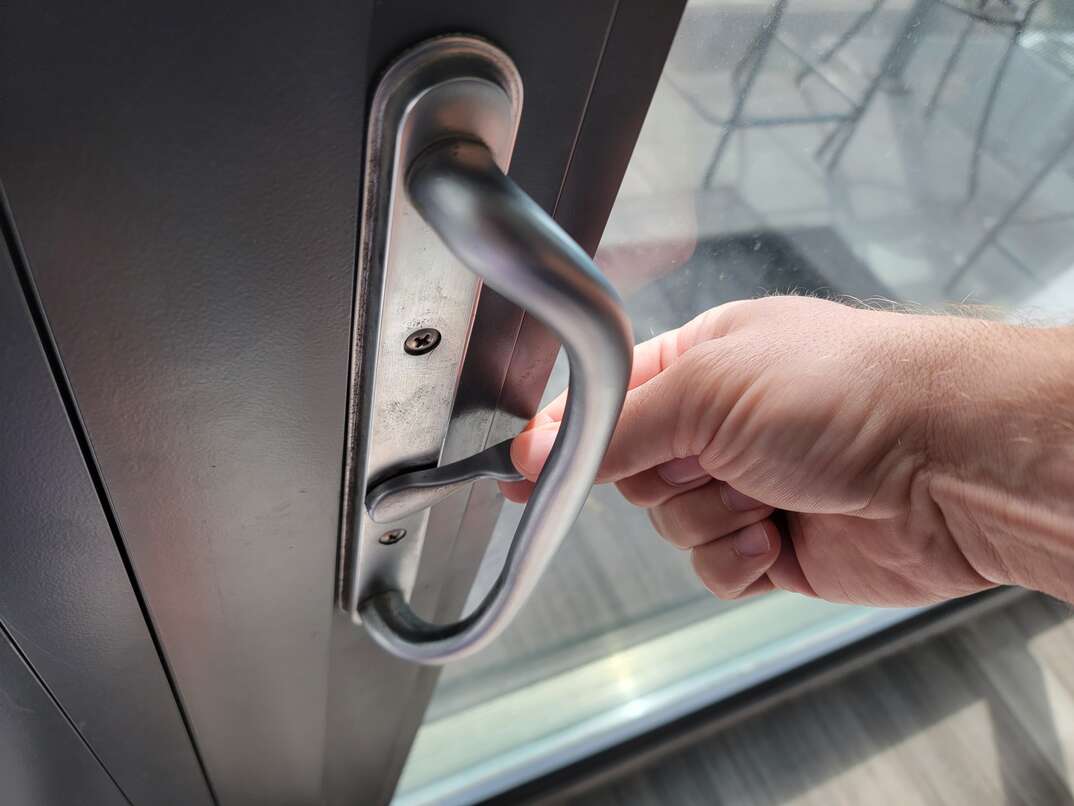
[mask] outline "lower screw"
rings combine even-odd
[[[379,539],[379,543],[385,545],[391,545],[400,541],[405,537],[407,533],[406,529],[398,528],[384,533]]]

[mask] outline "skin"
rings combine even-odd
[[[615,483],[626,500],[648,510],[656,531],[677,548],[689,551],[696,574],[713,594],[730,600],[778,588],[831,601],[886,606],[918,605],[958,597],[1001,584],[1018,584],[1074,601],[1074,328],[1025,328],[964,318],[871,311],[810,298],[772,297],[723,305],[636,348],[630,390],[597,483]],[[564,404],[562,397],[540,412],[512,444],[512,460],[529,481],[500,485],[509,500],[525,501],[555,439]]]

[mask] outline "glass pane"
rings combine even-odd
[[[598,261],[624,295],[639,342],[724,301],[776,292],[816,293],[937,308],[949,303],[989,305],[993,316],[1071,319],[1074,290],[1074,7],[1061,0],[695,0],[689,4],[598,254]],[[712,599],[692,575],[688,557],[655,537],[645,514],[621,501],[614,489],[598,488],[537,591],[508,633],[487,651],[445,670],[404,776],[402,802],[445,802],[495,791],[674,717],[908,615],[903,612],[834,606],[777,593],[735,604]],[[513,530],[520,508],[507,504],[495,538],[500,549]],[[492,551],[473,595],[480,596],[503,556]],[[549,396],[565,387],[566,367],[556,366]]]

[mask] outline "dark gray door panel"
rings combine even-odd
[[[137,803],[209,804],[209,792],[154,644],[61,400],[7,251],[0,247],[0,378],[0,457],[0,537],[0,620],[124,791]]]
[[[4,803],[13,806],[119,806],[128,802],[44,689],[4,633],[0,630],[0,789]]]
[[[6,3],[0,33],[0,169],[38,289],[122,535],[218,797],[224,803],[317,803],[321,792],[329,631],[332,615],[365,81],[368,2],[96,3],[16,1]]]
[[[614,138],[628,153],[653,88],[632,84],[631,47],[646,47],[646,31],[613,22],[640,17],[641,0],[447,3],[431,0],[208,4],[53,3],[12,0],[0,26],[0,167],[37,287],[124,542],[217,795],[222,803],[374,803],[388,798],[435,681],[435,673],[388,658],[333,607],[364,113],[372,81],[397,53],[431,35],[460,31],[485,35],[509,53],[523,74],[525,98],[512,175],[549,212],[559,208],[566,182],[600,184],[600,204],[558,216],[570,232],[600,232],[625,163],[582,127],[589,104],[602,105],[619,90],[635,98]],[[458,611],[495,515],[492,500],[423,557],[415,603],[421,612],[446,619]],[[505,374],[525,378],[527,406],[535,403],[556,346],[529,349],[521,312],[487,293],[478,314],[507,346]],[[601,75],[613,90],[594,84],[607,50],[621,62]],[[491,383],[495,393],[512,385],[502,376]],[[509,362],[520,328],[522,352]],[[675,23],[678,1],[661,18]],[[667,42],[653,46],[661,64]]]

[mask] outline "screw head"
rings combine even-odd
[[[406,529],[398,528],[384,533],[379,539],[379,543],[385,545],[391,545],[400,541],[405,537],[407,533]]]
[[[420,328],[409,335],[404,342],[404,348],[405,352],[411,355],[421,355],[429,353],[437,347],[441,340],[441,333],[437,330],[433,328]]]

